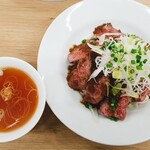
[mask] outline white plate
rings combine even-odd
[[[78,44],[85,38],[90,36],[94,28],[100,24],[111,22],[114,27],[120,29],[125,33],[133,33],[138,35],[144,39],[148,41],[150,38],[150,9],[134,1],[124,0],[84,0],[72,6],[59,15],[49,27],[41,43],[38,58],[38,70],[43,77],[45,82],[46,89],[47,95],[47,101],[50,107],[56,116],[69,128],[76,133],[83,137],[96,142],[111,145],[127,145],[139,143],[150,139],[150,102],[144,106],[135,111],[130,112],[128,111],[126,119],[123,121],[113,122],[101,116],[100,115],[97,121],[93,118],[91,112],[82,105],[80,103],[81,98],[79,94],[68,87],[66,80],[67,70],[67,56],[69,52],[68,49],[74,44]]]

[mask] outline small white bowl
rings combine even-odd
[[[46,98],[45,87],[43,83],[43,81],[41,77],[34,67],[33,67],[28,63],[24,61],[17,58],[9,57],[0,57],[0,68],[11,67],[16,68],[23,71],[24,72],[28,75],[29,75],[36,85],[37,87],[38,93],[38,97],[39,95],[37,106],[35,111],[31,118],[22,126],[18,128],[11,131],[5,132],[0,132],[0,143],[5,142],[11,141],[19,138],[26,134],[36,125],[39,120],[40,119],[45,107]]]

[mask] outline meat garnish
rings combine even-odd
[[[125,35],[119,30],[114,28],[111,23],[107,23],[96,27],[93,32],[93,36],[89,39],[83,40],[81,44],[75,45],[71,48],[68,56],[68,60],[70,64],[68,68],[68,73],[67,78],[68,84],[72,89],[76,90],[81,94],[82,98],[82,104],[84,104],[86,108],[91,109],[95,107],[98,113],[110,119],[115,121],[120,120],[124,120],[126,116],[126,110],[129,104],[145,103],[150,95],[149,78],[150,80],[150,72],[147,71],[142,73],[143,68],[150,65],[148,58],[147,51],[150,50],[147,46],[144,47],[144,41],[137,36],[133,34],[129,34]],[[136,81],[137,75],[138,77]],[[142,88],[145,87],[145,89]]]
[[[77,45],[76,45],[72,48],[70,50],[70,54],[68,55],[68,59],[70,63],[76,61],[77,61],[86,57],[89,55],[91,49],[90,49],[86,43],[83,44]]]
[[[67,77],[68,85],[75,90],[81,91],[85,89],[86,85],[91,73],[91,62],[90,49],[86,43],[83,43],[77,46],[76,44],[73,48],[70,49],[70,53],[68,57],[69,62],[74,63],[72,67],[71,65],[68,69],[68,75]]]
[[[131,98],[127,96],[122,96],[124,97],[120,97],[122,98],[118,101],[117,106],[122,108],[126,108],[131,101]]]
[[[90,68],[91,70],[91,65],[90,58],[88,57],[86,57],[82,59],[78,61],[78,62],[75,68],[74,68],[70,70],[69,71],[67,78],[68,82],[68,85],[75,90],[76,90],[80,91],[85,89],[86,85],[91,73]]]
[[[98,111],[99,113],[106,117],[108,117],[113,116],[113,112],[114,111],[110,110],[110,108],[108,100],[105,100],[100,106],[99,110]]]
[[[123,97],[119,100],[118,100],[116,109],[115,110],[111,110],[110,105],[111,105],[107,99],[104,103],[101,104],[99,110],[98,110],[100,114],[101,114],[106,117],[114,117],[120,120],[124,120],[126,115],[126,109],[130,101],[130,98],[126,96],[125,98],[125,96]]]
[[[121,33],[121,31],[114,28],[113,28],[111,23],[106,23],[108,24],[99,25],[101,26],[96,27],[93,33],[96,37],[98,37],[105,33]],[[106,38],[109,38],[111,36],[106,36]],[[112,37],[116,37],[118,36],[114,36]]]
[[[84,100],[91,103],[92,104],[96,104],[103,100],[106,95],[107,90],[107,86],[106,85],[109,79],[107,78],[109,77],[101,76],[103,77],[99,78],[97,82],[93,80],[89,81],[87,84],[86,89],[86,93],[84,97]]]

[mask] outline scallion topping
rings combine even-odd
[[[111,110],[115,110],[117,107],[117,99],[113,98],[111,98],[110,103],[110,108]]]
[[[116,62],[118,61],[118,58],[116,57],[115,56],[113,60]]]
[[[118,118],[114,117],[115,116],[111,116],[107,118],[109,119],[116,122],[118,121]]]
[[[141,59],[141,56],[140,55],[136,55],[136,62],[139,63]]]
[[[148,60],[146,59],[144,59],[143,61],[144,65]]]
[[[92,105],[91,104],[87,102],[87,103],[84,104],[86,108],[91,109],[92,109]]]
[[[111,62],[107,64],[106,67],[109,68],[113,67],[113,64]]]
[[[136,54],[137,52],[137,50],[136,49],[132,49],[131,52],[132,54]]]
[[[83,39],[82,42],[82,44],[86,43],[86,39]]]
[[[136,63],[135,60],[131,60],[131,64],[135,65],[134,64]]]

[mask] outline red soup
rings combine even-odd
[[[37,106],[38,98],[37,88],[33,80],[24,72],[15,68],[4,68],[2,71],[1,75],[0,73],[0,132],[5,132],[13,130],[18,128],[23,125],[31,118],[34,113]]]

